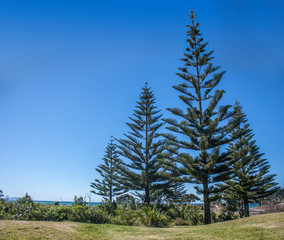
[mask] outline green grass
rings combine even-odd
[[[99,225],[68,222],[42,222],[20,221],[8,221],[4,220],[0,221],[0,239],[8,240],[13,239],[76,239],[80,240],[95,239],[117,240],[122,239],[164,239],[205,240],[225,240],[223,239],[233,240],[238,239],[253,240],[262,239],[260,240],[277,239],[284,240],[284,213],[270,214],[255,216],[244,219],[240,219],[216,224],[199,226],[188,226],[165,228],[158,228],[136,227],[122,226],[105,224]]]

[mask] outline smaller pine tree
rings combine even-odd
[[[113,137],[112,136],[110,142],[107,147],[105,154],[103,158],[104,163],[99,165],[96,169],[97,172],[102,176],[102,180],[95,179],[95,180],[92,184],[91,182],[91,187],[95,189],[95,190],[90,191],[93,193],[102,196],[106,200],[113,201],[115,197],[120,195],[123,194],[128,191],[128,189],[118,181],[120,173],[122,173],[120,171],[116,166],[116,164],[120,164],[121,160],[119,158],[116,150],[116,146],[114,143]]]
[[[256,144],[256,142],[253,138],[253,134],[249,124],[247,122],[246,116],[242,111],[241,105],[236,101],[234,108],[235,113],[234,118],[239,118],[240,123],[232,133],[232,138],[236,139],[229,145],[230,156],[232,164],[232,178],[224,182],[229,186],[228,191],[234,198],[242,201],[244,206],[245,216],[249,216],[249,203],[252,202],[258,201],[274,193],[279,189],[274,181],[275,174],[269,174],[270,165],[267,160],[263,158],[264,154],[259,152],[259,148]]]
[[[126,123],[131,130],[126,134],[124,139],[118,139],[119,154],[124,160],[119,167],[123,173],[122,183],[127,186],[132,190],[134,195],[140,198],[142,202],[148,205],[152,202],[160,202],[164,191],[167,188],[170,181],[164,178],[162,172],[161,159],[161,155],[163,151],[163,145],[164,141],[160,139],[159,130],[163,124],[160,119],[162,115],[155,105],[155,97],[153,92],[146,82],[145,86],[143,88],[132,117],[130,117],[131,122]]]
[[[187,191],[185,189],[184,183],[179,181],[175,181],[177,182],[173,182],[171,187],[170,187],[168,196],[167,200],[171,203],[175,204],[179,204],[182,203],[183,197],[184,196],[185,196]]]

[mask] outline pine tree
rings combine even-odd
[[[240,123],[239,124],[232,133],[232,138],[236,139],[230,144],[229,149],[231,160],[233,164],[232,166],[233,172],[231,179],[225,182],[229,187],[229,192],[234,198],[242,201],[244,206],[244,213],[247,218],[249,215],[249,202],[258,201],[276,192],[279,188],[275,187],[277,185],[274,181],[275,174],[268,174],[270,167],[267,160],[263,158],[264,154],[259,152],[259,148],[256,144],[256,140],[253,140],[254,135],[247,122],[246,115],[242,111],[241,105],[236,101],[234,108],[235,116],[233,117],[240,119]]]
[[[155,105],[155,99],[154,94],[150,89],[146,83],[142,90],[140,97],[133,115],[130,119],[131,123],[126,123],[130,130],[129,134],[124,134],[125,139],[118,139],[119,144],[118,146],[120,149],[119,154],[127,160],[122,162],[120,169],[123,171],[123,182],[129,189],[134,191],[134,195],[138,197],[146,204],[156,200],[161,192],[166,188],[168,181],[163,178],[161,174],[162,170],[161,169],[160,155],[163,150],[163,141],[159,139],[158,131],[163,124],[160,120],[162,115]]]
[[[116,166],[116,164],[120,164],[121,160],[119,159],[115,144],[114,143],[113,137],[112,136],[110,142],[107,147],[105,154],[103,158],[104,163],[99,165],[96,169],[97,172],[102,176],[102,180],[95,179],[94,183],[91,183],[91,187],[95,189],[95,190],[90,191],[93,193],[104,197],[105,200],[113,201],[115,197],[120,195],[123,194],[128,191],[128,189],[118,181],[121,172],[120,171]]]
[[[172,181],[169,187],[165,193],[166,197],[166,201],[174,204],[178,204],[182,203],[182,199],[184,195],[185,196],[187,192],[185,188],[185,183],[181,181],[180,180],[179,178],[180,174],[178,170],[178,166],[174,163],[171,163],[170,168],[166,167],[165,164],[163,166],[165,169],[166,170],[165,173],[164,173],[167,178],[172,180]],[[167,163],[166,162],[167,155],[165,154],[163,154],[164,159],[164,163]]]
[[[184,183],[179,181],[174,181],[169,189],[169,193],[167,198],[168,202],[176,204],[181,204],[183,201],[183,197],[186,195],[187,191],[185,189]]]
[[[217,86],[225,72],[224,71],[218,72],[219,67],[216,67],[211,63],[213,51],[206,52],[207,42],[204,42],[199,29],[199,23],[195,23],[196,16],[192,10],[190,17],[191,21],[191,25],[186,25],[189,29],[187,33],[188,38],[186,52],[181,60],[185,62],[185,66],[180,68],[180,72],[176,74],[183,79],[183,83],[172,87],[180,92],[179,98],[186,106],[186,112],[179,108],[169,108],[167,109],[180,120],[169,118],[163,120],[168,124],[167,128],[174,134],[163,134],[168,141],[169,147],[169,153],[173,155],[168,162],[175,161],[179,162],[181,166],[179,170],[183,181],[200,185],[195,187],[198,193],[203,195],[205,219],[205,224],[211,223],[210,210],[210,202],[215,200],[218,194],[222,189],[217,187],[216,183],[225,180],[228,174],[228,169],[229,161],[227,152],[222,152],[221,147],[231,141],[229,134],[234,127],[230,105],[218,106],[224,94],[224,90],[217,90],[213,93],[214,88]],[[193,150],[194,157],[189,154],[189,150]]]

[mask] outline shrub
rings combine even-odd
[[[179,207],[172,205],[166,210],[168,216],[172,219],[183,218],[183,217],[179,208]],[[180,208],[182,208],[181,206]]]
[[[210,213],[211,217],[211,222],[214,223],[215,223],[219,221],[217,215],[214,211],[211,211],[211,215]]]
[[[98,205],[97,207],[104,212],[109,215],[115,215],[115,211],[117,208],[117,204],[114,202],[109,201],[107,200],[108,201],[103,201],[102,204]]]
[[[124,225],[132,226],[135,225],[139,225],[139,218],[141,215],[141,211],[137,210],[131,210],[117,209],[116,212],[116,216],[111,219],[111,223],[113,224]]]
[[[0,202],[0,219],[17,220],[24,220],[47,221],[74,221],[78,222],[99,223],[109,223],[109,216],[105,212],[101,210],[97,207],[90,207],[78,205],[74,206],[61,206],[47,205],[38,203],[34,203],[30,201],[24,201],[22,198],[20,201],[12,202]],[[25,198],[26,200],[29,198]]]
[[[188,221],[184,220],[184,219],[179,217],[178,219],[177,217],[173,223],[173,225],[178,226],[189,225]]]
[[[147,206],[142,209],[142,215],[139,219],[141,223],[145,226],[151,227],[155,226],[156,227],[160,226],[164,226],[168,225],[168,220],[165,214],[162,214],[161,210],[160,210],[155,207],[152,208],[148,206]]]
[[[116,201],[119,206],[126,210],[136,210],[138,209],[138,205],[139,205],[134,197],[128,194],[123,194],[125,195],[122,195],[116,198]]]
[[[33,200],[32,200],[31,196],[27,195],[29,194],[27,192],[24,197],[19,198],[16,202],[21,205],[22,204],[33,204]]]
[[[220,212],[219,216],[218,217],[218,221],[226,221],[236,219],[239,217],[235,214],[235,212],[231,210],[231,208],[224,205],[221,209]]]
[[[194,225],[203,224],[203,214],[202,214],[200,209],[197,208],[199,207],[193,206],[186,206],[183,211],[183,213],[184,219],[188,221],[190,225]]]

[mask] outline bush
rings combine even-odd
[[[211,214],[211,222],[214,223],[218,222],[219,220],[217,214],[213,211],[212,210],[210,216]]]
[[[168,225],[168,220],[165,214],[162,213],[161,210],[160,210],[155,207],[152,208],[152,207],[147,206],[142,209],[142,215],[139,219],[141,223],[145,226],[151,227],[155,226],[156,227],[164,226]]]
[[[128,210],[136,210],[138,209],[138,205],[139,205],[134,197],[128,194],[123,194],[125,195],[122,195],[116,198],[116,200],[117,204],[123,208],[123,209]]]
[[[126,225],[130,226],[139,225],[139,218],[141,215],[141,211],[137,210],[131,210],[117,209],[116,212],[116,216],[111,219],[111,223],[114,224],[122,225]]]
[[[97,207],[104,212],[109,215],[115,215],[115,211],[117,208],[117,204],[114,202],[109,201],[107,200],[108,201],[103,201],[102,204],[98,205]]]
[[[203,219],[204,219],[203,215],[198,207],[194,206],[186,206],[183,211],[183,213],[184,219],[188,221],[190,225],[196,225],[203,224]]]
[[[182,218],[183,220],[183,217],[181,213],[181,211],[182,210],[178,209],[183,207],[179,207],[174,205],[170,205],[169,208],[166,209],[167,215],[172,219]]]
[[[19,198],[16,202],[20,205],[25,204],[33,204],[34,203],[31,197],[32,196],[27,195],[29,194],[27,192],[24,197]]]
[[[4,202],[0,201],[0,219],[15,220],[23,220],[46,221],[71,221],[93,223],[109,223],[109,216],[103,211],[96,207],[89,207],[80,205],[68,206],[48,205],[37,203],[33,203],[30,198],[26,197],[22,198],[15,202]]]
[[[163,226],[167,226],[170,221],[175,225],[194,225],[203,224],[203,215],[198,206],[182,205],[184,206],[168,205],[163,205],[163,210],[162,210],[156,206],[152,207],[141,207],[141,204],[136,203],[132,205],[124,204],[130,199],[126,199],[127,201],[122,201],[121,205],[107,201],[97,206],[85,206],[82,202],[80,198],[77,198],[79,204],[75,204],[71,206],[49,205],[34,203],[31,197],[27,194],[15,202],[10,202],[0,201],[0,219],[15,220],[51,221],[69,221],[91,223],[99,224],[104,223],[108,223],[133,226],[134,225],[140,225],[152,227]],[[212,222],[221,221],[237,218],[236,214],[230,215],[231,212],[225,205],[217,219],[216,213],[211,212],[211,218]],[[134,206],[135,210],[131,209]]]
[[[173,225],[178,226],[189,225],[188,221],[187,221],[182,218],[176,218],[174,222],[173,221]]]
[[[224,205],[221,209],[220,212],[219,216],[218,217],[218,221],[225,221],[237,219],[238,217],[235,213],[235,212],[231,210],[231,208]]]

